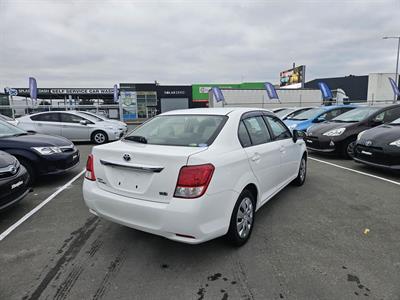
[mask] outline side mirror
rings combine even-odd
[[[296,143],[298,139],[303,139],[305,135],[303,131],[300,131],[295,129],[294,131],[293,129],[292,138],[294,143]]]
[[[370,126],[375,126],[382,125],[384,123],[383,120],[376,120],[372,119],[370,123],[372,125]]]
[[[79,123],[82,125],[86,125],[89,123],[85,120],[81,120]]]

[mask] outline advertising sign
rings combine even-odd
[[[272,99],[279,99],[279,98],[276,91],[274,87],[271,83],[267,82],[264,85],[267,92],[269,98]]]
[[[37,83],[35,78],[31,77],[29,79],[29,91],[30,97],[32,100],[33,101],[37,101]]]
[[[133,91],[121,91],[120,94],[120,100],[122,104],[123,110],[123,117],[124,121],[134,120],[137,119],[137,93]]]
[[[289,88],[302,88],[304,87],[305,77],[305,66],[303,65],[284,71],[280,72],[280,87]]]

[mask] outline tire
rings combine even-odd
[[[234,207],[231,217],[229,229],[226,237],[229,242],[235,246],[241,246],[245,244],[249,239],[251,235],[253,229],[255,217],[255,204],[256,202],[252,193],[248,190],[244,190],[240,195]]]
[[[91,139],[92,143],[96,144],[97,145],[103,144],[108,142],[108,137],[106,133],[106,132],[99,130],[92,132]]]
[[[353,159],[354,155],[354,149],[356,142],[356,140],[354,139],[350,139],[345,142],[342,150],[344,157],[348,159]]]
[[[299,168],[298,175],[293,181],[293,184],[297,186],[302,186],[304,183],[306,179],[307,171],[307,160],[306,155],[303,155],[301,160]]]
[[[25,159],[17,157],[21,165],[24,166],[27,171],[27,172],[29,175],[29,179],[28,183],[30,187],[31,186],[35,183],[37,175],[33,167],[29,161]]]

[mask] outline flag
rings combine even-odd
[[[324,100],[334,99],[331,91],[327,84],[324,82],[318,82],[319,89],[321,90],[322,94],[323,101]]]
[[[393,79],[389,77],[389,80],[393,90],[394,94],[396,97],[400,96],[400,92],[398,87],[396,83]]]
[[[213,87],[212,90],[213,94],[215,98],[216,102],[222,102],[220,101],[224,102],[225,100],[224,96],[220,88],[218,87]]]
[[[279,99],[279,98],[276,91],[274,87],[271,83],[267,82],[266,83],[265,81],[264,86],[267,92],[269,98],[272,99]]]
[[[32,100],[33,101],[37,101],[37,83],[35,78],[31,77],[29,79],[29,88],[30,96]]]

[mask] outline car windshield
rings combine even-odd
[[[360,107],[362,108],[357,108],[349,111],[338,116],[331,120],[333,122],[358,122],[366,118],[379,109],[380,108],[374,107]]]
[[[275,113],[279,118],[281,118],[286,115],[296,110],[294,109],[284,109],[282,110],[281,110]]]
[[[83,114],[84,114],[86,118],[88,116],[93,118],[97,121],[103,121],[105,120],[101,118],[95,114],[94,113],[86,112],[81,111],[81,112],[78,113]]]
[[[0,120],[0,138],[4,137],[17,136],[22,135],[26,135],[27,133],[26,131],[10,124],[6,122]]]
[[[165,116],[158,116],[145,123],[141,126],[137,128],[124,138],[128,140],[150,144],[179,146],[198,147],[205,147],[211,144],[218,134],[227,120],[227,116],[215,115],[169,115]]]
[[[311,119],[319,115],[327,110],[323,108],[312,108],[312,109],[305,111],[295,116],[288,119],[289,120],[306,120]]]

